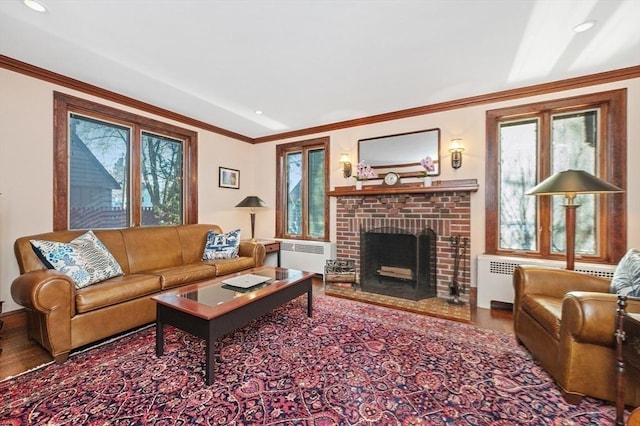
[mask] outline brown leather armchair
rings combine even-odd
[[[615,339],[617,295],[609,293],[609,280],[573,271],[522,265],[515,268],[513,282],[515,292],[514,309],[514,329],[518,342],[525,346],[555,380],[567,402],[577,404],[586,396],[615,402],[616,392],[616,362]],[[627,405],[640,406],[640,372],[627,367],[626,372],[625,401]],[[627,312],[640,313],[640,301],[629,301]]]

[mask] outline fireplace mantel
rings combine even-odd
[[[328,195],[334,197],[357,195],[365,196],[370,195],[416,194],[425,193],[438,193],[455,191],[456,192],[477,192],[479,187],[476,179],[461,179],[457,180],[434,180],[432,186],[425,187],[420,183],[409,183],[392,186],[388,186],[383,184],[365,185],[361,190],[357,190],[354,186],[344,186],[336,187],[332,190],[328,192]]]

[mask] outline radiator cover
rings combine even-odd
[[[566,262],[562,261],[544,260],[492,255],[480,255],[477,259],[477,307],[489,309],[492,301],[508,303],[513,303],[514,299],[513,280],[513,273],[516,266],[521,265],[535,265],[562,269],[566,267]],[[582,263],[575,263],[575,271],[606,278],[612,278],[615,270],[616,265],[606,265]]]
[[[323,274],[326,260],[336,259],[336,244],[332,242],[325,242],[307,241],[283,239],[278,239],[280,243],[281,266],[286,268],[302,270],[319,274]]]

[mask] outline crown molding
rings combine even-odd
[[[626,68],[562,80],[492,93],[438,103],[381,114],[323,125],[297,130],[255,138],[253,143],[261,143],[290,138],[360,126],[400,119],[486,104],[574,89],[640,77],[640,65]]]
[[[25,75],[71,89],[111,101],[172,120],[216,133],[225,136],[242,141],[251,143],[255,142],[252,138],[227,130],[202,121],[129,97],[65,76],[0,54],[0,67]]]
[[[205,130],[241,141],[254,144],[274,141],[366,125],[480,105],[585,87],[640,77],[640,65],[599,73],[546,83],[529,86],[438,103],[338,122],[253,138],[162,108],[50,71],[0,54],[0,67],[22,74],[98,97]]]

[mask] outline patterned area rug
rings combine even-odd
[[[0,383],[0,425],[53,424],[126,425],[130,424],[289,425],[596,425],[614,424],[615,407],[602,401],[586,398],[579,407],[566,404],[550,378],[515,341],[512,335],[459,323],[338,298],[316,296],[313,319],[306,318],[306,298],[299,298],[216,342],[216,382],[208,388],[204,383],[204,341],[167,326],[165,355],[158,359],[155,355],[155,328],[151,327],[85,352],[72,355],[64,365],[50,364],[40,369]]]
[[[461,305],[451,304],[445,299],[436,297],[424,299],[416,301],[373,293],[365,292],[356,288],[352,288],[350,284],[346,285],[333,285],[325,287],[324,292],[328,295],[361,301],[387,307],[448,319],[456,321],[471,323],[471,311],[469,303],[465,303]]]

